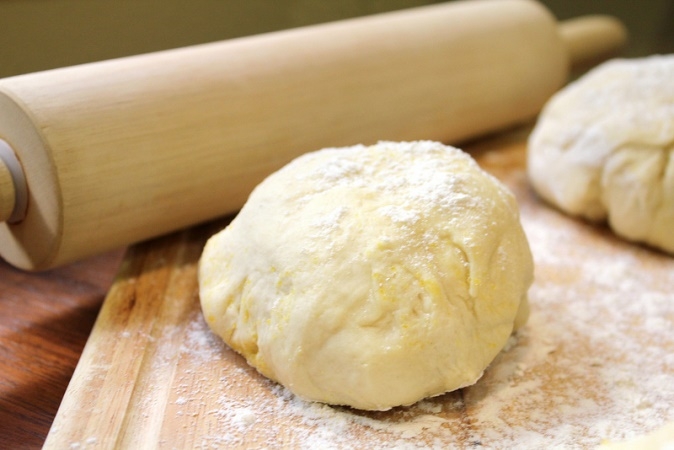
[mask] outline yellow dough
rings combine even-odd
[[[606,220],[615,233],[629,240],[645,243],[674,254],[674,55],[628,60],[613,60],[598,67],[557,93],[546,105],[530,138],[528,156],[528,174],[534,188],[542,197],[567,213],[596,221]]]
[[[471,157],[456,148],[425,142],[381,142],[375,145],[321,150],[298,158],[259,184],[233,223],[208,241],[200,261],[199,276],[202,311],[210,328],[260,372],[304,399],[370,410],[384,410],[473,384],[507,342],[513,330],[525,322],[528,314],[526,294],[533,277],[532,258],[513,195],[498,181],[481,170]]]

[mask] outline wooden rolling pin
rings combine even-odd
[[[608,17],[594,17],[558,26],[552,14],[533,0],[477,0],[460,1],[355,19],[13,77],[0,82],[0,256],[22,269],[45,269],[98,252],[124,246],[238,210],[256,183],[299,154],[321,148],[389,140],[436,140],[451,143],[531,119],[551,95],[566,82],[571,63],[610,55],[624,43],[626,33],[620,23]]]

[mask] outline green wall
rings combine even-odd
[[[141,53],[281,29],[433,3],[438,1],[423,0],[169,0],[0,0],[0,77],[128,55]],[[631,39],[626,56],[640,56],[655,53],[674,52],[674,0],[644,0],[639,2],[630,0],[543,0],[559,19],[590,13],[610,13],[622,18],[630,29]]]

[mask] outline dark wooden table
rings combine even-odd
[[[120,264],[123,254],[121,250],[42,273],[30,273],[17,270],[0,259],[0,448],[15,449],[41,448],[51,425],[104,299]]]

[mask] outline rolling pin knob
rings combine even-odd
[[[618,55],[627,43],[628,35],[626,27],[616,18],[603,15],[591,15],[563,21],[559,27],[559,35],[565,45],[570,62],[573,71],[583,71],[599,63]]]
[[[15,223],[20,222],[25,215],[27,204],[27,189],[25,179],[21,165],[12,149],[6,141],[0,139],[0,222]]]

